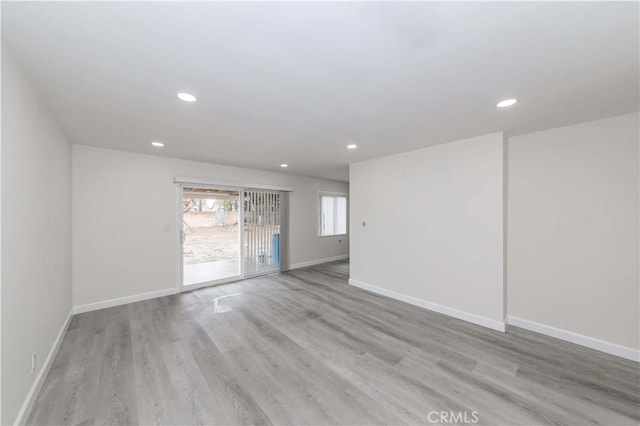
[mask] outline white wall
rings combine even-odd
[[[2,316],[1,320],[2,328],[2,425],[13,423],[71,309],[71,148],[65,137],[37,98],[18,65],[3,46],[2,53],[2,204]],[[32,352],[38,353],[38,371],[30,374]]]
[[[351,283],[371,289],[497,329],[503,328],[503,134],[496,133],[400,154],[352,164],[350,170],[351,246]]]
[[[640,332],[639,301],[639,170],[638,113],[514,137],[509,140],[508,243],[508,315],[590,337],[637,349]]]
[[[174,175],[239,182],[285,186],[294,188],[290,198],[290,261],[293,266],[300,263],[346,255],[349,249],[347,236],[318,238],[318,191],[348,192],[348,183],[245,169],[77,145],[73,145],[73,301],[75,306],[167,289],[176,288],[177,264],[176,248],[178,243],[176,227],[177,195]]]

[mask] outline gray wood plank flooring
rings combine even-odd
[[[28,424],[64,425],[91,424],[183,424],[291,424],[302,425],[347,424],[427,424],[442,420],[439,414],[429,416],[430,411],[461,413],[470,421],[475,410],[480,424],[606,424],[638,424],[640,420],[639,364],[513,327],[503,334],[347,286],[348,262],[334,263],[213,287],[75,316],[29,417]]]

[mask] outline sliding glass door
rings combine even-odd
[[[186,290],[263,274],[279,271],[281,267],[281,218],[282,214],[281,193],[274,191],[251,189],[229,189],[182,186],[180,248],[182,264],[182,289]]]

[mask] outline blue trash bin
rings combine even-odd
[[[272,266],[275,267],[280,267],[280,234],[273,234],[272,237],[272,245],[271,249],[272,257]]]

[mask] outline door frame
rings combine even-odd
[[[176,273],[177,288],[179,292],[185,292],[205,287],[213,286],[238,281],[244,279],[244,249],[243,245],[244,237],[244,210],[243,206],[244,200],[244,192],[245,188],[233,187],[222,185],[205,184],[197,183],[192,184],[184,183],[177,183],[177,190],[176,206],[177,214],[177,275]],[[190,187],[208,189],[222,189],[238,191],[239,195],[238,222],[238,245],[239,249],[238,258],[240,266],[239,275],[231,277],[184,286],[184,252],[183,248],[184,240],[183,222],[184,218],[183,205],[183,196],[185,187]]]

